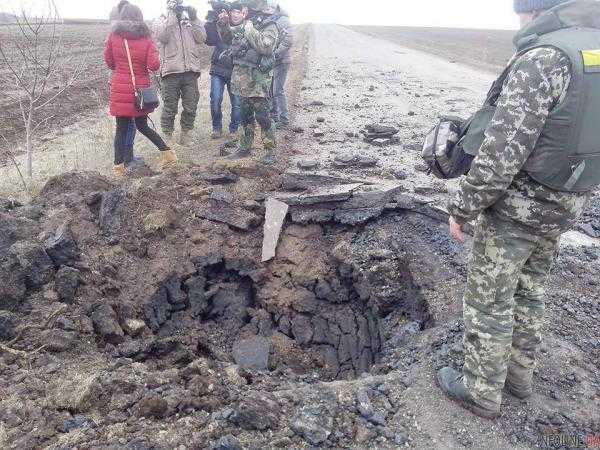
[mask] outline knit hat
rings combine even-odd
[[[514,8],[516,13],[525,13],[534,11],[539,10],[547,10],[570,0],[514,0]]]

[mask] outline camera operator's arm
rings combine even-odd
[[[260,31],[256,30],[251,21],[246,21],[244,28],[244,35],[250,46],[256,50],[260,55],[267,56],[272,55],[277,44],[279,32],[277,26],[274,24],[267,26],[264,30]]]
[[[290,51],[294,44],[294,35],[292,26],[286,16],[279,21],[280,31],[279,44],[274,54],[276,60],[281,60]]]
[[[171,27],[179,27],[179,21],[174,11],[169,9],[167,16],[160,18],[157,22],[155,29],[155,37],[161,44],[166,45],[169,41],[173,33],[170,32]]]
[[[228,45],[231,45],[233,41],[233,32],[230,25],[229,19],[229,15],[226,11],[222,11],[219,15],[219,18],[217,23],[218,27],[218,32],[223,42]]]
[[[205,43],[209,46],[216,46],[219,42],[220,39],[218,31],[216,21],[207,21],[205,24],[206,39]]]
[[[186,10],[188,14],[189,20],[189,25],[191,28],[191,32],[194,40],[197,44],[201,44],[205,42],[207,35],[202,21],[198,19],[197,12],[195,8],[191,7],[187,7]]]

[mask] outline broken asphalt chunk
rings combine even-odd
[[[401,141],[397,138],[395,137],[391,137],[389,138],[378,138],[370,140],[367,138],[365,138],[365,141],[379,147],[383,147],[392,145],[397,144]]]
[[[363,184],[370,184],[362,180],[339,177],[318,173],[306,173],[293,171],[289,171],[284,173],[282,181],[282,188],[287,191],[298,191],[316,188],[326,186],[332,186],[337,185],[358,183]]]
[[[197,212],[198,217],[215,222],[224,223],[234,228],[244,231],[248,231],[261,223],[261,218],[255,214],[242,208],[237,207],[224,203],[219,203],[219,205],[210,207]]]
[[[266,262],[274,258],[276,254],[276,251],[283,225],[289,209],[288,205],[276,199],[269,198],[266,203],[266,209],[264,229],[264,234],[262,254],[262,262]]]
[[[313,170],[318,168],[320,163],[316,160],[308,159],[304,159],[306,160],[301,160],[297,162],[297,167],[302,170]]]
[[[326,202],[341,202],[350,199],[353,192],[363,184],[357,183],[354,184],[348,184],[333,186],[318,187],[308,191],[300,193],[281,193],[276,195],[277,199],[284,202],[290,206],[309,205]]]
[[[255,336],[242,340],[236,342],[233,347],[233,356],[236,363],[239,367],[249,370],[254,370],[263,371],[268,369],[269,357],[271,349],[271,342],[266,338],[259,336]]]
[[[222,170],[216,171],[203,174],[200,178],[205,181],[211,184],[225,184],[236,183],[239,179],[238,175],[228,170],[224,169]]]

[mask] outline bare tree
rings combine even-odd
[[[24,192],[30,192],[26,181],[14,155],[9,149],[10,144],[4,135],[0,133],[0,137],[4,141],[5,145],[4,152],[10,161],[11,161],[15,168],[23,186]]]
[[[25,147],[27,158],[26,171],[28,176],[32,177],[34,138],[39,128],[55,117],[51,115],[41,117],[42,110],[52,104],[80,78],[85,64],[85,57],[72,53],[63,39],[64,26],[54,0],[47,0],[46,10],[34,15],[26,11],[24,6],[16,17],[16,29],[0,41],[0,63],[4,65],[4,69],[0,76],[0,82],[6,90],[6,94],[18,103],[25,132]]]

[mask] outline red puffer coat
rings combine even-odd
[[[127,39],[131,55],[132,63],[138,88],[149,87],[151,84],[149,71],[157,71],[160,67],[159,53],[146,24],[121,21],[115,23],[113,30],[107,41],[104,53],[104,58],[107,65],[113,71],[110,96],[110,114],[114,116],[135,118],[149,114],[152,110],[138,111],[135,107],[135,95],[125,45],[125,39]]]

